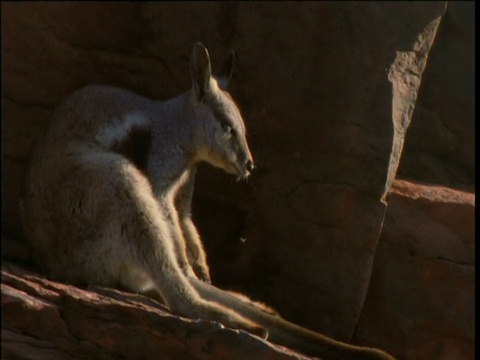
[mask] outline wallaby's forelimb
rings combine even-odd
[[[187,254],[189,262],[192,267],[197,277],[203,281],[210,283],[211,281],[209,268],[207,264],[206,254],[199,234],[192,220],[191,207],[193,195],[196,171],[197,171],[196,167],[192,167],[185,182],[178,192],[175,204],[178,212],[180,225],[186,244]]]
[[[269,331],[269,341],[296,349],[309,355],[318,356],[325,360],[395,360],[392,356],[378,349],[356,346],[341,342],[294,324],[279,317],[263,311],[251,304],[244,302],[239,298],[228,293],[209,284],[204,283],[194,278],[189,278],[190,282],[200,295],[202,297],[218,303],[233,309],[238,313],[265,328]]]

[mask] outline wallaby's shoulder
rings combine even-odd
[[[110,85],[98,84],[88,84],[78,89],[71,94],[71,96],[93,96],[91,95],[108,96],[115,95],[119,96],[123,95],[128,96],[141,96],[133,91],[123,87]]]
[[[125,88],[114,86],[96,84],[92,84],[83,87],[75,91],[67,97],[65,101],[59,107],[72,106],[77,106],[81,103],[90,104],[90,107],[99,106],[106,107],[110,104],[115,107],[122,103],[127,107],[140,106],[154,102],[149,98],[141,95],[131,90]]]
[[[57,139],[64,137],[77,139],[86,142],[98,140],[108,146],[111,142],[127,133],[131,127],[148,127],[150,122],[149,115],[155,102],[128,89],[112,86],[94,84],[83,87],[75,91],[62,102],[55,110],[53,115],[50,133]]]

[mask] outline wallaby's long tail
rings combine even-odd
[[[378,349],[356,346],[341,342],[294,324],[283,319],[265,312],[253,305],[245,302],[227,292],[194,278],[189,278],[190,282],[198,292],[202,298],[216,302],[234,310],[238,313],[264,327],[269,331],[269,341],[283,345],[302,352],[306,354],[319,357],[323,360],[395,360],[392,356]]]

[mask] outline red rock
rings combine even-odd
[[[475,186],[475,71],[475,4],[471,2],[449,2],[444,16],[439,26],[434,46],[431,50],[419,93],[411,126],[408,131],[399,171],[400,177],[436,184],[442,184],[450,187],[472,191]]]
[[[53,281],[9,263],[2,263],[2,358],[43,359],[156,359],[246,359],[310,359],[281,346],[275,345],[242,331],[228,329],[217,323],[199,320],[192,320],[171,315],[165,307],[143,296],[123,292],[111,289],[92,287],[84,289]]]
[[[403,181],[395,181],[388,196],[388,208],[376,257],[369,292],[356,332],[355,341],[387,349],[400,358],[424,360],[431,359],[474,359],[474,336],[475,300],[474,283],[475,279],[474,228],[475,195],[438,186],[421,185]]]

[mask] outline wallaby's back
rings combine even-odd
[[[75,242],[86,241],[93,242],[97,231],[105,219],[100,212],[116,211],[121,210],[114,207],[116,195],[107,196],[100,194],[105,185],[112,182],[111,172],[113,168],[124,168],[126,172],[130,165],[124,157],[112,151],[112,147],[128,133],[128,129],[137,127],[146,129],[150,126],[148,112],[153,102],[125,89],[98,85],[91,85],[76,91],[54,111],[50,126],[45,135],[34,147],[25,183],[24,202],[28,200],[28,206],[24,207],[24,221],[33,256],[40,265],[55,273],[64,274],[66,269],[74,267],[76,261],[86,263],[90,254],[82,254]]]

